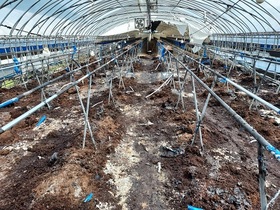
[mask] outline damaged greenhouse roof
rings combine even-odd
[[[49,1],[39,0],[35,1],[17,0],[6,0],[0,4],[1,13],[0,22],[0,35],[12,35],[23,36],[27,35],[54,36],[64,35],[79,36],[89,36],[112,35],[118,33],[124,33],[130,31],[135,31],[145,32],[145,28],[149,30],[153,21],[161,21],[170,26],[175,25],[180,27],[183,31],[189,27],[193,28],[191,35],[202,31],[205,33],[213,34],[263,32],[271,32],[280,31],[280,2],[277,0],[267,0],[262,3],[256,3],[264,1],[262,0],[200,0],[184,1],[180,0],[112,0],[67,0]],[[175,34],[171,31],[168,35]],[[133,35],[139,36],[139,32]]]

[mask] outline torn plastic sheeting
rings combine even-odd
[[[93,193],[89,193],[91,194],[87,195],[87,197],[85,198],[83,202],[90,202],[88,201],[92,200],[93,196]]]
[[[191,40],[191,44],[193,44],[202,45],[203,41],[210,35],[210,30],[207,30],[207,29],[205,26],[202,30],[201,27],[203,26],[199,25],[199,27],[195,27],[195,24],[189,23],[188,24],[189,32],[189,36],[192,41]],[[198,52],[201,48],[202,47],[196,46],[192,49],[193,53],[194,53]]]
[[[188,205],[188,210],[203,210],[203,209],[195,207]]]
[[[200,46],[194,46],[192,49],[192,50],[194,53],[198,52],[201,48]]]
[[[188,26],[186,25],[182,25],[176,24],[176,26],[179,32],[183,37],[185,33]]]
[[[44,114],[40,119],[36,125],[36,127],[38,127],[46,120],[46,116]]]

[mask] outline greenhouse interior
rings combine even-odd
[[[280,208],[280,121],[280,0],[61,0],[51,1],[1,0],[0,8],[0,210],[42,210],[46,209],[61,210],[93,209],[108,210],[225,210],[275,210]]]

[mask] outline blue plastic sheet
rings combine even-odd
[[[166,49],[163,47],[162,46],[161,53],[161,57],[164,57],[165,55]]]
[[[160,59],[163,61],[165,61],[165,56],[166,50],[163,46],[161,49],[161,54]]]
[[[280,151],[271,145],[268,145],[266,148],[267,150],[275,156],[277,160],[280,160]]]
[[[218,81],[222,83],[226,83],[227,81],[227,79],[225,78],[218,78]]]
[[[201,64],[210,64],[210,60],[209,59],[205,59],[201,61]]]
[[[16,74],[20,74],[21,76],[22,72],[22,71],[19,67],[19,62],[17,58],[15,56],[13,59],[15,65],[14,68],[14,72],[15,70]]]
[[[192,206],[188,205],[188,210],[203,210],[203,209]]]
[[[207,58],[207,49],[208,48],[204,47],[203,57],[206,58]]]
[[[89,193],[91,194],[87,195],[87,197],[85,198],[83,202],[90,202],[88,201],[92,200],[93,196],[93,193]]]
[[[46,119],[46,116],[44,114],[40,119],[36,125],[36,127],[40,126]]]
[[[77,48],[74,44],[73,46],[73,50],[72,57],[73,60],[75,54],[77,53]]]

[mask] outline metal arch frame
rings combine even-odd
[[[246,14],[250,14],[252,18],[253,17],[264,29],[264,31],[267,31],[263,25],[260,23],[263,22],[273,30],[275,31],[273,27],[271,25],[269,21],[267,21],[265,17],[263,17],[262,13],[258,12],[259,11],[255,9],[256,7],[257,6],[259,10],[260,10],[265,13],[266,13],[266,15],[270,16],[273,20],[280,24],[280,22],[266,10],[258,4],[257,5],[254,1],[254,5],[251,0],[251,3],[250,2],[242,1],[243,4],[245,4],[251,8],[249,9],[251,9],[257,14],[263,18],[257,18],[259,17],[251,13],[245,12],[247,11],[242,8],[242,12],[243,10]],[[253,26],[253,23],[251,23],[251,26]]]
[[[246,26],[245,22],[242,22],[245,24],[241,24],[245,26]],[[230,16],[233,18],[235,16]],[[243,14],[241,13],[240,13],[241,15]],[[252,22],[251,24],[253,25]],[[239,20],[241,20],[240,18]],[[243,9],[243,11],[244,11],[244,10]],[[237,10],[237,12],[238,12],[238,11]],[[237,23],[237,20],[236,21]],[[245,30],[244,29],[244,31],[245,31]]]
[[[239,20],[240,21],[242,22],[242,20],[238,19],[236,19],[236,21],[234,16],[232,16],[232,19],[234,19],[236,23],[233,22],[228,20],[229,19],[221,18],[220,17],[220,21],[223,23],[221,25],[224,27],[219,27],[221,28],[219,29],[225,33],[230,33],[228,32],[233,31],[228,28],[228,24],[229,26],[228,22],[229,23],[237,27],[238,28],[240,28],[239,32],[240,31],[245,31],[245,27],[244,29],[243,25],[246,26],[246,24],[242,23],[244,24],[238,25]],[[227,28],[229,29],[229,30],[226,31],[222,28],[225,27],[223,28]],[[234,32],[237,32],[235,29]],[[181,8],[179,9],[183,9],[185,8]],[[212,27],[214,25],[213,23]]]
[[[106,21],[105,23],[105,24],[108,29],[107,23],[106,25]],[[154,13],[157,15],[158,15],[158,13]],[[179,15],[185,15],[183,14],[179,13],[181,14]],[[166,20],[171,20],[169,18]],[[109,19],[108,22],[111,22]],[[123,21],[124,24],[126,21]],[[226,27],[226,24],[223,26]],[[166,12],[168,11],[166,10],[165,10]],[[103,26],[105,25],[103,24],[102,24]],[[79,24],[81,23],[76,23]],[[241,28],[240,30],[242,31]],[[109,15],[108,17],[110,17]],[[91,18],[90,16],[89,18]],[[232,24],[234,24],[233,22]],[[100,27],[99,25],[98,27]],[[98,32],[97,34],[99,34]],[[162,11],[163,11],[163,10],[162,9]],[[112,16],[113,18],[113,15]],[[244,29],[244,31],[245,31],[245,30]]]
[[[65,17],[65,22],[66,21],[69,21],[69,19],[66,19],[67,16],[75,15],[76,14],[75,10],[79,10],[79,7],[74,5],[77,3],[75,2],[72,4],[67,8],[63,10],[56,10],[56,12],[52,14],[54,15],[48,17],[48,18],[42,20],[43,23],[44,21],[46,25],[47,23],[50,19],[50,18],[54,18],[55,15],[57,19],[59,17],[61,16],[59,15],[63,16],[60,20],[64,20]],[[71,12],[67,13],[66,13],[64,17],[64,12],[68,10],[70,9],[68,8],[74,8]],[[56,19],[54,19],[50,21],[48,25],[52,25],[55,20]],[[53,33],[55,28],[56,29],[57,28],[57,24],[55,25],[54,26],[52,30]],[[43,33],[44,35],[46,32],[47,28],[46,28]],[[67,4],[71,2],[72,1],[68,1]],[[84,5],[81,3],[79,4],[77,5]]]
[[[221,17],[223,16],[219,17],[220,22],[222,20],[226,20],[227,22],[225,22],[224,27],[226,26],[228,22],[230,23],[237,26],[237,28],[240,27],[243,29],[239,31],[246,31],[245,27],[246,28],[248,29],[246,30],[250,30],[250,29],[247,25],[243,20],[242,18],[238,18],[239,16],[228,14],[230,13],[223,13],[227,15],[237,23],[234,23],[230,21],[224,17],[225,18]],[[240,15],[244,17],[245,17],[241,12],[237,11],[236,12]],[[212,8],[214,9],[217,7],[215,6],[211,4],[212,5],[208,5]],[[214,19],[213,18],[212,23],[214,23],[214,21],[216,18],[215,16]],[[231,12],[230,10],[227,12]],[[229,32],[228,30],[227,33]],[[239,24],[241,25],[238,25]]]
[[[236,19],[236,17],[234,16],[232,16],[228,14],[232,19],[234,19],[236,23],[232,23],[234,22],[227,20],[229,19],[223,18],[221,16],[220,21],[226,20],[225,21],[222,25],[223,27],[227,27],[228,23],[230,23],[236,26],[237,26],[237,28],[241,27],[240,31],[244,30],[245,32],[245,28],[242,27],[241,26],[246,26],[245,22],[242,21],[242,19]],[[238,26],[239,21],[243,22],[243,24],[239,25]],[[182,6],[181,9],[184,9]],[[208,12],[211,14],[213,13]],[[214,16],[213,21],[215,18]],[[212,4],[211,7],[213,7]],[[248,28],[247,28],[248,30],[250,29]],[[204,10],[199,10],[202,11]],[[231,30],[227,31],[228,32]],[[240,15],[242,15],[241,13]]]
[[[24,0],[20,0],[20,2],[13,7],[14,8],[10,10],[8,14],[4,17],[0,23],[0,25],[1,27],[3,23],[7,18],[13,11],[16,7],[17,9],[17,6]],[[7,6],[7,5],[6,4],[6,6]],[[3,8],[4,8],[4,7],[3,6]]]
[[[261,11],[262,9],[262,13],[263,12],[270,17],[280,25],[280,19],[276,19],[273,15],[270,15],[272,14],[259,5],[256,6],[258,6]],[[268,4],[275,10],[279,13],[280,13],[280,11],[272,5],[267,1],[266,3]],[[274,30],[275,31],[273,27],[271,27],[273,31]],[[265,18],[264,18],[265,20],[267,19]]]
[[[67,10],[77,3],[78,2],[73,2],[70,6],[65,9],[61,10],[57,9],[50,15],[44,19],[42,18],[45,16],[41,15],[43,16],[37,20],[36,25],[35,23],[31,30],[30,29],[30,33],[31,33],[33,29],[39,25],[42,24],[42,25],[39,29],[37,33],[40,33],[41,28],[43,28],[42,26],[46,24],[46,28],[44,32],[41,34],[45,35],[46,34],[46,30],[48,27],[48,26],[52,25],[52,24],[55,20],[55,18],[57,18],[61,15]],[[43,14],[45,15],[49,12],[55,8],[61,3],[65,0],[61,0],[57,2],[52,3],[53,7],[52,7]],[[72,2],[73,1],[69,0],[69,1],[62,5],[64,6]],[[54,18],[54,20],[52,20],[48,25],[47,22],[52,18]],[[74,8],[77,9],[79,9],[79,7]],[[68,15],[69,15],[69,13],[65,14]],[[44,7],[46,5],[45,3]],[[67,18],[66,22],[68,20]],[[83,2],[82,4],[84,4]],[[55,26],[54,28],[56,28]]]
[[[76,23],[75,20],[72,24],[72,28],[69,27],[69,33],[74,33],[75,30],[76,32],[76,34],[82,35],[84,33],[81,33],[81,28],[84,28],[85,24],[86,26],[88,22],[92,22],[92,23],[96,21],[98,21],[99,17],[95,20],[96,19],[91,19],[93,18],[90,15],[86,16],[82,17],[84,18],[78,18]],[[121,7],[111,7],[114,8],[116,12],[119,9],[121,9]],[[109,9],[101,9],[103,10],[99,10],[98,12],[105,11]],[[115,15],[118,14],[117,12]],[[111,15],[114,16],[114,14]],[[125,21],[127,20],[126,18]]]
[[[60,22],[59,26],[60,25],[61,25],[59,29],[59,30],[64,29],[62,30],[66,29],[66,33],[67,34],[71,34],[75,33],[70,29],[70,26],[75,24],[75,21],[70,22],[66,25],[63,25],[69,20],[64,18],[66,18],[69,14],[66,14],[63,19],[65,19],[65,20]],[[82,16],[77,17],[77,19],[82,19],[80,20],[84,19],[84,17],[88,16],[88,19],[92,19],[92,15],[91,17],[92,12],[88,13],[86,11],[86,10],[87,8],[84,9],[85,11],[81,10],[78,12],[84,12],[82,13],[86,15],[81,15]],[[101,10],[94,11],[97,12],[105,11],[108,9],[103,9]],[[81,22],[77,22],[76,25],[80,25],[84,23]],[[91,8],[89,8],[87,9],[91,10]],[[67,30],[66,28],[68,27],[66,26],[69,26]],[[58,25],[55,26],[58,27]],[[78,29],[75,30],[78,31]],[[89,14],[87,15],[85,14]]]
[[[197,22],[198,24],[202,24],[200,23],[202,22],[196,21],[196,17],[195,19],[191,19],[194,18],[190,16],[185,14],[186,13],[183,13],[177,12],[178,9],[183,10],[185,10],[185,8],[183,7],[177,7],[176,12],[174,15],[174,16],[179,15],[185,16],[185,18],[187,18],[191,17],[190,20],[194,22]],[[202,8],[198,7],[194,9],[189,8],[189,5],[188,7],[188,11],[191,10],[192,10],[192,12],[198,16],[200,16],[201,15],[200,21],[201,20],[203,20],[203,15],[202,17],[201,12],[204,10]],[[226,24],[223,23],[220,24],[224,26],[222,27],[220,27],[221,30],[223,27],[227,27]],[[221,22],[223,22],[224,19],[222,19]],[[168,12],[170,11],[165,10]],[[236,24],[232,23],[233,24],[235,25]],[[163,9],[162,11],[164,11]],[[203,25],[205,25],[204,23]]]
[[[6,0],[0,7],[0,9],[5,7],[17,1],[19,0],[14,0],[11,2],[7,2],[10,0]],[[5,4],[6,2],[6,6]]]
[[[119,24],[126,23],[131,16],[127,16],[134,13],[133,17],[140,15],[146,14],[147,10],[140,10],[147,4],[137,2],[130,0],[118,0],[112,1],[110,0],[93,2],[89,0],[77,1],[79,0],[61,0],[53,2],[48,2],[42,5],[32,16],[32,19],[38,15],[43,14],[35,23],[31,30],[26,29],[29,21],[25,21],[22,25],[20,23],[27,12],[31,12],[33,7],[39,2],[43,2],[39,0],[35,2],[30,3],[29,7],[17,20],[10,31],[9,37],[17,31],[16,35],[20,36],[28,31],[27,36],[31,35],[35,28],[41,24],[41,26],[36,33],[43,36],[54,35],[58,36],[62,32],[66,35],[71,35],[76,36],[93,34],[98,35],[107,30],[103,29],[109,25],[112,29],[112,22]],[[221,0],[189,1],[183,1],[179,0],[175,2],[170,0],[165,0],[157,3],[157,13],[152,13],[152,16],[160,16],[161,20],[169,21],[170,19],[166,13],[165,8],[171,8],[175,15],[185,16],[185,18],[194,19],[190,14],[200,17],[195,22],[201,25],[202,28],[207,27],[214,22],[212,29],[218,33],[239,33],[267,31],[271,30],[275,31],[272,24],[280,23],[277,18],[270,14],[268,10],[256,4],[253,0],[240,2],[233,0],[229,0],[225,2]],[[13,11],[19,7],[23,0],[18,0],[14,1],[5,1],[0,7],[3,8],[15,3],[11,10],[1,21],[1,25],[11,15]],[[203,10],[208,14],[209,25],[203,23]],[[113,7],[114,9],[118,8],[121,10],[112,13],[108,13],[109,9]],[[123,21],[113,19],[117,16],[125,18]],[[279,10],[267,2],[271,8],[280,13]],[[252,11],[248,13],[244,7],[244,5]],[[180,9],[186,10],[186,13],[181,13]],[[246,18],[247,13],[252,18]],[[266,16],[269,17],[270,20],[266,20]],[[230,10],[226,10],[229,5]],[[94,22],[96,25],[89,23]],[[20,25],[20,29],[16,28]],[[53,12],[49,14],[52,10]]]
[[[216,3],[219,3],[220,6],[226,6],[227,4],[223,3],[225,2],[219,1],[220,2],[214,1],[214,4],[213,1],[209,2],[207,1],[211,7],[214,7],[214,9],[217,9],[217,7]],[[242,8],[238,7],[239,5],[238,3],[237,6],[233,7],[231,7],[231,10],[236,10],[234,11],[239,12],[235,9],[237,8],[245,13],[249,14],[251,14],[247,12],[247,11]],[[247,2],[246,1],[247,6],[248,6],[255,12],[260,15],[262,14],[260,13],[255,9],[254,8],[252,2],[251,3]],[[260,22],[256,16],[254,16],[250,15],[255,19],[256,19],[256,20],[260,25]],[[276,21],[278,20],[272,16],[271,16],[275,21],[279,22],[280,21]],[[251,22],[250,21],[251,26],[253,26],[255,25]],[[259,8],[262,8],[263,11],[268,11],[263,9],[263,8],[259,6]],[[205,2],[200,5],[204,5],[207,3]],[[267,25],[270,26],[269,22],[267,22]],[[196,4],[200,4],[200,2],[196,2]],[[258,18],[261,20],[265,19],[263,16],[263,19]],[[257,32],[257,27],[255,27],[255,28]],[[225,9],[226,9],[226,7],[222,7]],[[182,4],[184,3],[186,2],[182,2]],[[234,3],[233,1],[230,2]],[[227,15],[229,14],[227,13],[226,13]],[[187,3],[189,3],[188,1]],[[241,12],[240,14],[242,14]]]
[[[252,16],[250,17],[252,17],[256,20],[257,20],[258,23],[263,27],[264,31],[266,31],[265,27],[263,25],[260,21],[262,21],[266,22],[267,26],[271,26],[269,22],[267,22],[265,18],[259,13],[255,10],[254,7],[251,6],[251,4],[249,4],[245,1],[243,2],[241,3],[243,3],[250,7],[250,9],[254,10],[253,11],[258,13],[258,15],[262,16],[263,17],[262,19],[257,17],[257,16],[251,13],[246,13]],[[245,11],[243,8],[242,11]],[[251,23],[252,25],[253,27],[253,23]]]
[[[29,9],[26,10],[16,22],[13,26],[12,30],[11,30],[9,35],[11,36],[13,33],[15,29],[24,16],[24,15],[28,13],[30,9],[32,9],[35,5],[39,3],[39,1],[36,1],[36,2],[32,4],[29,8]]]
[[[223,24],[218,22],[219,21],[223,20],[223,19],[228,21],[227,19],[223,18],[221,18],[217,19],[218,16],[219,18],[219,14],[212,11],[217,11],[217,5],[213,5],[210,3],[209,5],[206,1],[204,4],[202,4],[199,2],[181,2],[181,5],[179,5],[175,8],[179,8],[183,9],[188,8],[188,10],[192,10],[192,12],[194,11],[190,8],[194,8],[194,10],[198,10],[199,12],[196,14],[201,17],[201,23],[203,20],[203,16],[202,12],[205,11],[209,14],[213,15],[213,21],[216,20],[219,24]],[[207,3],[207,11],[204,6],[205,6]],[[205,24],[202,24],[202,27],[205,27]],[[175,10],[174,8],[173,11]]]
[[[95,19],[94,21],[90,15],[86,15],[88,16],[83,16],[87,18],[84,18],[84,21],[80,20],[79,22],[75,23],[69,23],[69,25],[72,24],[78,25],[80,26],[85,24],[90,21],[91,22],[95,21]],[[97,10],[97,12],[104,12],[105,15],[107,10],[108,11],[112,8],[108,7],[110,8],[106,7],[108,8],[103,9],[105,8],[101,8],[100,10]],[[119,6],[117,7],[113,7],[113,4],[112,7],[113,8],[115,9],[120,8],[118,9],[123,8]],[[123,20],[125,21],[123,22],[126,22],[127,18]],[[136,5],[131,5],[128,7],[134,6]],[[108,20],[108,23],[112,21]],[[79,30],[75,29],[77,30],[75,31],[81,31]],[[73,33],[73,31],[71,31],[69,32]],[[77,19],[82,19],[80,18],[79,18]],[[81,35],[81,33],[78,34]],[[98,17],[97,19],[99,19]],[[103,26],[104,28],[104,25]]]
[[[67,19],[67,16],[71,15],[71,13],[64,14],[63,12],[56,10],[55,14],[56,12],[56,14],[61,13],[57,16],[59,17],[62,16],[58,22],[56,24],[51,31],[51,33],[52,35],[55,31],[56,29],[57,33],[56,32],[57,36],[60,32],[62,34],[63,29],[62,31],[61,27],[70,19]],[[53,20],[50,24],[51,24],[55,21]]]
[[[199,8],[199,11],[205,11],[205,7],[202,7],[207,3],[202,4],[198,2],[192,3],[194,2],[181,2],[183,3],[179,6],[176,7],[180,8],[178,7],[185,8],[187,7],[189,9],[190,6],[195,8]],[[207,12],[211,14],[215,14],[219,16],[218,13],[214,13],[213,10],[217,10],[217,5],[214,5],[210,3],[210,4],[206,6],[209,8],[209,7],[213,9],[207,9],[209,10]],[[221,20],[217,20],[216,17],[212,20],[220,21]],[[201,13],[198,13],[199,17],[200,15],[202,16]],[[227,19],[221,17],[221,18],[218,19],[225,19],[225,20]],[[200,19],[204,20],[202,18]],[[244,25],[246,25],[245,23]],[[232,16],[231,17],[232,19]]]
[[[245,24],[242,24],[246,26],[245,22],[243,22]],[[242,13],[241,14],[242,16]],[[232,17],[233,17],[233,16],[232,15]],[[245,31],[245,30],[244,29],[244,31]]]
[[[164,17],[159,19],[158,17],[156,20],[169,21],[173,19],[174,18],[168,18],[170,17],[166,18],[167,17],[163,15],[162,17]],[[160,16],[160,15],[156,13],[152,15],[153,17],[153,15]],[[183,15],[185,14],[179,13],[175,14],[178,15]],[[107,23],[106,26],[106,28],[110,28],[109,29],[112,27],[108,27]],[[224,27],[227,28],[227,26],[228,25],[224,24]],[[240,27],[240,31],[246,31],[244,29],[242,30]],[[105,24],[101,23],[99,24],[103,25]],[[194,22],[195,22],[195,20],[191,20]],[[125,21],[121,22],[124,23],[125,23]],[[98,27],[99,27],[99,25],[95,26]],[[228,32],[231,30],[226,31]],[[220,28],[221,30],[223,29],[221,28]],[[99,34],[101,33],[96,33]],[[111,20],[110,22],[112,22]],[[234,24],[233,22],[232,24]]]
[[[198,4],[197,4],[195,9],[196,10],[200,11],[197,13],[199,17],[200,16],[201,16],[201,20],[203,20],[203,14],[202,16],[200,12],[204,11],[203,5],[202,3],[200,7],[200,4]],[[230,22],[230,23],[235,25],[237,26],[239,26],[235,24],[237,23],[234,23],[224,18],[220,18],[220,21],[223,22],[223,20],[228,21],[223,24],[224,23],[220,23],[224,26],[222,27],[227,27],[227,24],[226,23]],[[183,9],[187,8],[190,9],[190,6],[194,6],[195,5],[191,3],[193,2],[187,2],[190,3],[185,5],[187,6],[182,7],[184,6],[177,6],[177,8]],[[212,9],[216,9],[216,7],[213,7],[212,5],[210,6],[214,8]],[[216,13],[212,13],[214,16],[215,14]],[[212,12],[208,12],[208,13],[212,14],[210,13]],[[194,13],[196,12],[191,11]],[[197,5],[199,5],[199,7],[197,6]],[[212,11],[211,9],[210,11]],[[204,23],[203,25],[205,25]]]
[[[94,32],[99,35],[108,31],[114,28],[116,24],[122,25],[123,24],[128,23],[121,17],[126,14],[123,14],[123,15],[113,16],[116,17],[112,20],[111,21],[111,17],[107,17],[103,19],[99,20],[95,22],[90,23],[93,24],[97,24],[93,27],[91,28],[87,28],[89,29],[85,31],[87,33],[85,34],[90,34]],[[132,12],[130,13],[135,15],[136,16],[130,16],[130,19],[140,17]],[[106,24],[106,30],[105,27],[99,27],[103,25]],[[87,29],[86,26],[83,28]],[[129,13],[125,13],[128,14],[130,14]]]
[[[56,3],[54,7],[52,7],[50,6],[55,3],[52,2],[51,4],[47,6],[48,3],[45,4],[44,7],[51,7],[51,8],[44,13],[39,19],[40,20],[35,21],[37,22],[35,23],[30,31],[30,32],[38,26],[39,28],[38,32],[36,33],[39,33],[41,27],[39,27],[39,24],[37,24],[44,16],[45,15],[50,11],[58,5]],[[33,14],[35,15],[31,16],[34,17],[39,14],[40,14],[39,11]],[[59,3],[63,1],[64,0],[59,0],[58,4]],[[27,23],[24,25],[25,26]]]
[[[104,23],[107,23],[106,26],[106,30],[105,32],[115,27],[112,27],[116,24],[114,23],[118,23],[123,24],[127,22],[123,21],[119,21],[119,18],[117,22],[116,18],[115,17],[114,21],[111,21],[108,23],[107,24],[108,21],[98,23],[98,25],[96,25],[96,29],[97,27],[98,29],[99,25],[104,25]],[[168,22],[173,20],[173,18],[166,18],[166,16],[160,17],[160,15],[157,15],[157,19],[155,20],[159,20]],[[104,28],[99,28],[96,32],[96,34],[100,34],[104,33]],[[91,24],[97,23],[98,22],[95,22]],[[95,29],[90,29],[93,30]],[[109,16],[108,18],[110,18]],[[152,19],[153,21],[153,18]]]
[[[57,5],[56,3],[53,7],[49,8],[50,9],[46,11],[41,17],[42,18],[40,18],[36,21],[34,25],[31,29],[30,32],[32,32],[32,30],[36,28],[41,22],[41,21],[46,14],[48,14],[48,12],[49,12],[57,6]],[[59,3],[65,1],[63,0],[59,0],[58,4]],[[64,5],[68,4],[68,2],[64,4]]]
[[[97,8],[98,9],[93,12],[98,13],[102,14],[100,15],[106,14],[107,11],[110,11],[111,8],[115,8],[113,9],[120,8],[124,8],[124,6],[117,6],[114,4],[112,4],[112,1],[108,1],[112,7],[109,7],[108,9],[108,4],[104,6],[103,4],[98,6]],[[67,25],[80,25],[85,24],[82,21],[80,22],[74,23],[70,23]],[[100,17],[95,18],[90,15],[87,15],[87,17],[88,20],[94,20],[99,18]],[[69,30],[69,33],[75,33],[72,31],[76,29],[69,29],[71,28],[67,29],[68,32]],[[83,19],[80,17],[86,17],[86,16],[81,16],[79,17],[77,18],[79,19]],[[126,6],[129,7],[133,6],[137,7],[134,5],[128,5],[130,6]],[[92,14],[92,12],[91,12],[88,14]],[[76,31],[79,31],[77,28]],[[86,21],[85,19],[84,21]]]
[[[225,15],[226,15],[230,17],[231,19],[235,20],[236,24],[240,23],[241,21],[242,23],[243,29],[244,31],[246,27],[248,31],[249,29],[250,31],[250,29],[246,23],[244,22],[242,18],[238,18],[238,16],[234,15],[230,15],[229,12],[235,8],[233,7],[231,7],[230,10],[227,10],[226,9],[226,7],[223,7],[225,5],[227,5],[223,3],[219,6],[222,6],[223,10],[224,8],[226,11],[226,12],[222,12],[220,9],[220,11],[223,13],[221,14],[216,17],[215,16],[209,24],[208,22],[208,25],[213,24],[215,22],[217,22],[221,20],[222,19],[228,20],[226,21],[229,22],[229,20],[224,17],[221,17]],[[208,5],[207,6],[215,10],[217,10],[217,5],[214,5],[211,3]],[[240,15],[244,17],[245,17],[241,12],[234,10]],[[200,30],[204,29],[203,28],[203,27],[199,29]],[[213,10],[208,9],[211,11]],[[227,34],[229,32],[228,30]],[[200,5],[202,5],[201,3]]]
[[[64,19],[68,16],[76,15],[79,14],[79,9],[82,9],[83,11],[84,7],[87,7],[87,5],[86,5],[82,8],[77,7],[73,9],[72,13],[65,14],[66,15],[62,17],[55,26],[52,30],[51,33],[55,32],[55,30],[58,31],[60,30],[60,27],[58,27],[60,24],[64,22],[65,24],[68,20],[69,22],[69,19]],[[52,20],[49,24],[50,25],[56,20]],[[64,14],[62,12],[59,16]],[[43,32],[46,33],[46,30]]]

